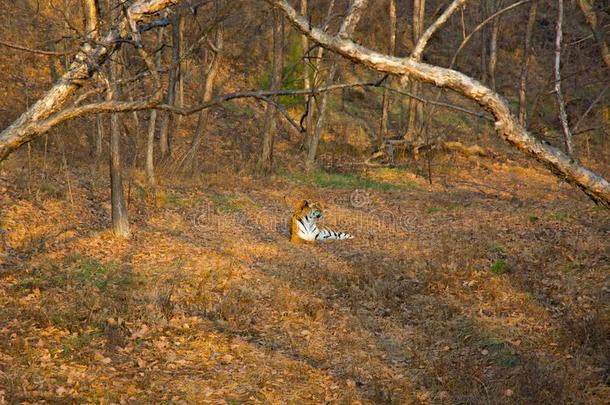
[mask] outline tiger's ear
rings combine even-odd
[[[302,210],[307,207],[309,206],[309,204],[307,200],[302,200],[297,206],[297,210]]]

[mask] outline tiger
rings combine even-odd
[[[296,243],[313,243],[316,241],[323,241],[333,239],[343,240],[354,238],[350,233],[340,232],[324,227],[318,227],[317,222],[321,217],[322,213],[321,209],[317,203],[311,203],[304,200],[299,203],[293,217],[292,215],[290,234],[291,232],[291,242]]]

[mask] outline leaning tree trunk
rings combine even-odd
[[[309,21],[298,14],[286,0],[265,0],[270,4],[275,5],[299,31],[306,34],[317,43],[349,59],[379,72],[401,76],[407,76],[411,79],[428,83],[443,88],[450,89],[463,96],[476,102],[484,109],[492,114],[495,119],[495,127],[500,137],[516,148],[544,164],[557,176],[578,187],[596,202],[610,208],[610,183],[600,175],[584,167],[576,160],[566,155],[559,149],[543,143],[524,129],[513,114],[504,98],[481,83],[462,73],[454,70],[423,63],[411,57],[398,58],[378,53],[338,35],[329,35],[322,30],[312,26]]]
[[[522,127],[527,127],[527,102],[526,104],[527,88],[528,63],[531,47],[531,40],[536,18],[538,0],[533,0],[530,7],[527,26],[525,35],[521,68],[519,91],[519,121]]]
[[[323,128],[325,124],[327,104],[329,94],[325,91],[321,96],[318,105],[318,114],[316,123],[313,134],[310,141],[305,164],[307,171],[312,171],[315,165],[317,149]],[[350,6],[350,8],[339,30],[339,36],[346,38],[350,38],[353,34],[363,12],[367,5],[368,0],[354,0]],[[333,84],[338,67],[338,59],[333,55],[325,81],[325,86],[329,86]]]
[[[172,52],[171,65],[169,71],[167,98],[167,105],[176,105],[176,96],[177,80],[179,75],[180,59],[180,17],[177,16],[172,19]],[[161,124],[159,145],[161,157],[166,157],[170,155],[172,150],[172,140],[174,131],[175,113],[168,112],[163,115],[163,119]]]
[[[572,135],[569,127],[567,114],[563,97],[561,90],[561,76],[560,72],[561,62],[562,23],[563,21],[563,0],[558,0],[558,13],[556,27],[555,54],[555,64],[554,68],[555,78],[555,90],[559,113],[559,117],[563,133],[566,150],[569,155],[573,155],[573,144]]]
[[[281,17],[277,11],[273,8],[272,13],[273,17],[272,40],[272,65],[270,90],[273,91],[277,90],[281,87],[283,71],[283,25]],[[258,163],[258,169],[264,173],[268,173],[272,170],[274,141],[277,124],[276,107],[268,102],[264,120],[263,131],[262,151]],[[280,99],[276,96],[271,98],[272,103],[278,103]]]
[[[377,140],[375,145],[377,149],[382,145],[387,136],[388,131],[389,109],[390,104],[389,93],[389,89],[384,87],[382,98],[382,109],[380,123],[380,128]],[[396,26],[397,22],[396,15],[396,7],[395,0],[390,0],[388,14],[389,12],[390,37],[388,53],[390,55],[394,55],[396,50]]]

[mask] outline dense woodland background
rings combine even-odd
[[[91,65],[92,78],[82,81],[63,111],[92,103],[132,103],[121,113],[89,114],[40,130],[0,164],[0,402],[212,403],[606,403],[610,397],[610,219],[607,209],[507,142],[497,136],[492,116],[471,100],[450,91],[376,72],[307,41],[269,1],[192,0],[179,2],[138,22],[139,34],[131,31],[102,66]],[[610,175],[610,59],[608,53],[610,10],[606,1],[522,1],[483,0],[465,2],[430,39],[421,59],[428,64],[455,68],[499,93],[533,136],[568,153],[577,162],[608,179]],[[10,126],[67,73],[78,50],[98,45],[135,2],[63,0],[0,0],[5,17],[0,25],[0,125],[7,135]],[[420,35],[446,10],[451,2],[431,0],[368,0],[356,25],[345,24],[351,2],[345,0],[288,2],[308,15],[312,25],[344,36],[377,51],[402,57],[410,55]],[[320,201],[325,209],[324,223],[356,235],[353,241],[296,247],[288,242],[288,224],[295,206],[302,198]],[[560,67],[557,71],[557,27],[559,4],[563,7]],[[156,94],[163,107],[141,107]],[[92,25],[90,4],[97,4],[98,23]],[[461,43],[485,20],[458,54]]]

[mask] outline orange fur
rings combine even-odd
[[[297,222],[299,218],[306,214],[314,208],[318,208],[317,203],[310,203],[306,200],[302,200],[297,206],[295,212],[292,217],[290,230],[291,236],[291,242],[296,243],[304,243],[311,244],[315,242],[311,241],[307,241],[302,239],[298,236],[298,227]]]

